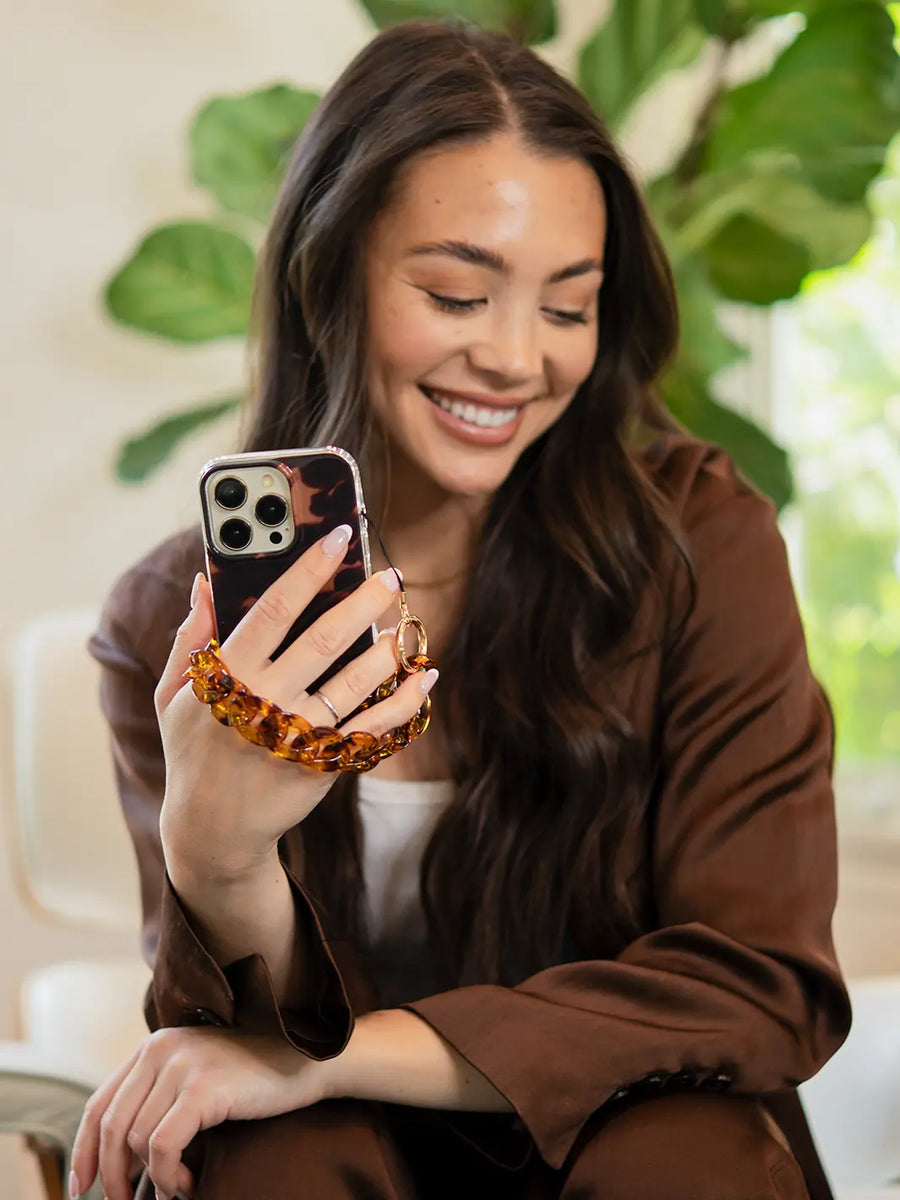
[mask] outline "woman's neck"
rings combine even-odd
[[[473,550],[488,502],[487,498],[447,493],[392,445],[391,450],[390,479],[376,483],[373,510],[380,533],[393,562],[402,572],[407,587],[412,588],[449,586],[451,581],[463,581],[470,568]],[[382,567],[387,565],[374,538],[372,546],[373,566]]]

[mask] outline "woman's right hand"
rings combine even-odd
[[[167,864],[208,882],[234,880],[276,859],[278,839],[310,813],[332,787],[335,777],[275,756],[214,720],[184,677],[191,651],[204,646],[215,634],[210,588],[201,574],[194,584],[191,612],[178,631],[155,697],[166,762],[166,789],[159,825]],[[334,725],[334,718],[320,699],[307,693],[307,687],[374,622],[385,614],[397,597],[397,577],[391,569],[374,576],[323,615],[273,663],[270,658],[298,616],[338,568],[346,550],[349,527],[343,525],[312,546],[260,597],[220,649],[229,670],[255,693],[307,718],[314,725]],[[392,637],[384,636],[327,682],[327,695],[342,719],[397,669]],[[390,697],[361,712],[353,722],[340,726],[343,734],[363,729],[377,736],[412,719],[438,674],[432,671],[410,675]]]

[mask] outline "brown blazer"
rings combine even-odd
[[[836,847],[831,775],[834,732],[830,706],[809,668],[801,625],[773,505],[741,481],[724,452],[681,436],[668,436],[643,454],[646,468],[668,496],[686,537],[697,580],[697,605],[677,640],[668,636],[682,597],[646,601],[634,634],[646,642],[649,623],[662,649],[624,663],[610,680],[625,716],[658,755],[658,782],[641,870],[653,898],[654,918],[631,944],[601,944],[591,959],[552,966],[512,987],[469,985],[408,1004],[484,1074],[511,1102],[516,1114],[445,1114],[445,1119],[496,1161],[515,1164],[534,1147],[551,1167],[560,1169],[579,1132],[595,1110],[663,1090],[703,1088],[762,1096],[802,1166],[813,1200],[830,1196],[795,1090],[842,1045],[851,1015],[832,943],[831,922],[836,893]],[[123,577],[112,592],[90,649],[103,665],[102,701],[112,732],[119,788],[140,868],[144,913],[143,951],[155,970],[145,1009],[149,1026],[210,1022],[278,1033],[316,1059],[340,1054],[352,1031],[354,1016],[379,1006],[378,989],[367,968],[364,948],[327,937],[322,916],[298,881],[303,852],[299,826],[282,841],[300,916],[315,948],[308,969],[318,981],[318,1011],[279,1013],[262,957],[252,955],[221,970],[195,937],[166,878],[157,825],[164,787],[164,766],[152,697],[176,630],[186,613],[192,577],[204,565],[198,529],[169,539]]]

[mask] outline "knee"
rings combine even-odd
[[[252,1195],[257,1200],[350,1200],[351,1196],[383,1200],[404,1194],[405,1168],[396,1155],[380,1106],[348,1099],[321,1102],[306,1108],[263,1120],[228,1122],[204,1132],[203,1161],[195,1195],[196,1200],[234,1200]]]
[[[651,1099],[610,1115],[599,1113],[585,1128],[573,1152],[573,1162],[559,1200],[656,1200],[663,1195],[668,1200],[807,1200],[808,1194],[797,1162],[769,1124],[761,1106],[751,1099],[713,1095],[679,1095]]]

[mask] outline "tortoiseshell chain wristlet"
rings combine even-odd
[[[219,645],[213,638],[204,650],[196,650],[190,654],[191,668],[185,673],[197,698],[210,706],[213,715],[220,723],[234,727],[246,740],[264,747],[277,756],[323,772],[366,772],[419,737],[428,727],[431,710],[431,697],[427,695],[422,706],[410,721],[379,736],[360,730],[346,735],[331,726],[314,726],[302,716],[282,710],[277,704],[251,692],[249,688],[233,677],[218,654]],[[436,664],[427,655],[427,636],[422,622],[408,611],[405,590],[400,586],[401,620],[395,633],[395,646],[398,663],[398,670],[380,685],[355,711],[361,711],[390,696],[407,675],[432,668]],[[417,646],[415,655],[407,656],[404,639],[409,628],[416,630]]]

